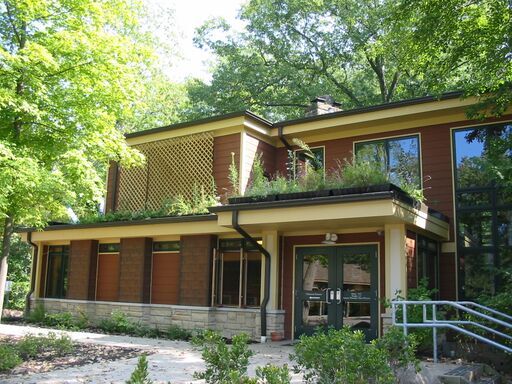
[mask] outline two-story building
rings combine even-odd
[[[94,322],[117,309],[152,326],[163,329],[172,323],[187,328],[210,328],[222,331],[227,337],[244,330],[257,340],[273,331],[282,332],[286,338],[293,338],[322,324],[337,327],[347,324],[365,331],[369,337],[378,337],[389,314],[382,302],[417,286],[419,280],[425,277],[443,299],[473,298],[483,291],[492,293],[499,284],[499,269],[512,267],[512,197],[487,177],[483,163],[490,138],[512,134],[512,114],[485,121],[468,121],[465,111],[476,100],[460,98],[460,94],[448,94],[439,99],[427,97],[352,110],[324,110],[326,99],[314,100],[319,113],[300,119],[273,123],[247,111],[128,134],[125,140],[146,155],[146,166],[127,170],[112,164],[107,178],[106,211],[156,209],[168,198],[179,194],[189,196],[195,185],[223,197],[231,188],[228,170],[234,156],[241,192],[247,188],[254,159],[260,155],[267,174],[286,174],[294,137],[307,143],[328,170],[339,161],[363,150],[376,153],[375,164],[390,173],[404,161],[424,191],[426,203],[420,204],[389,187],[304,198],[229,204],[213,207],[208,214],[89,224],[51,225],[43,231],[26,231],[23,236],[35,246],[32,304],[41,303],[49,311],[82,311]]]

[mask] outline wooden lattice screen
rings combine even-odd
[[[208,132],[151,142],[133,146],[146,156],[146,165],[142,167],[127,169],[120,168],[118,182],[118,193],[116,210],[123,210],[136,211],[144,209],[158,209],[165,200],[174,196],[181,195],[187,197],[191,197],[194,185],[201,186],[209,193],[213,193],[213,159],[214,143],[212,134]]]

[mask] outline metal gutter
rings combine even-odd
[[[102,222],[86,224],[66,224],[52,225],[47,227],[42,231],[77,229],[94,228],[108,227],[125,226],[144,225],[148,224],[151,225],[173,223],[204,221],[212,221],[217,219],[217,216],[213,214],[206,214],[202,215],[175,216],[152,218],[137,220],[116,221],[108,222]],[[35,228],[17,228],[16,232],[20,233],[31,232],[35,231]]]
[[[35,284],[36,272],[38,256],[38,249],[39,249],[37,244],[32,242],[32,232],[28,232],[27,237],[27,241],[33,248],[32,266],[31,271],[31,276],[30,289],[25,298],[25,317],[27,317],[30,312],[30,298],[33,293],[35,289]]]
[[[232,213],[232,226],[242,237],[248,241],[260,251],[265,257],[265,271],[264,294],[260,309],[260,315],[261,341],[262,343],[266,342],[267,336],[267,313],[266,308],[269,301],[270,295],[270,278],[271,260],[271,256],[269,252],[242,228],[240,226],[238,222],[238,211],[236,208]]]

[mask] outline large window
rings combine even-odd
[[[432,290],[436,290],[436,296],[438,296],[439,280],[439,251],[438,242],[429,238],[419,235],[417,237],[417,273],[418,281],[425,278],[428,282],[428,288]]]
[[[68,284],[68,266],[69,246],[65,245],[60,246],[49,246],[48,255],[47,279],[45,297],[52,298],[65,298]]]
[[[249,243],[241,239],[226,239],[219,241],[219,247],[214,260],[214,285],[212,301],[213,305],[243,307],[259,307],[261,299],[261,255],[258,250]]]
[[[390,138],[371,141],[359,142],[355,144],[355,154],[357,158],[375,163],[377,167],[380,167],[383,173],[389,174],[390,181],[399,186],[405,183],[412,184],[421,187],[420,155],[419,146],[419,136],[411,136]]]
[[[504,279],[512,270],[512,192],[503,186],[502,175],[499,170],[502,165],[510,165],[512,154],[508,146],[512,137],[512,124],[497,124],[481,127],[460,129],[453,131],[455,179],[455,188],[459,266],[460,276],[459,281],[461,298],[473,299],[482,294],[493,294],[500,290]]]

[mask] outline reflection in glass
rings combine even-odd
[[[46,297],[59,298],[63,298],[66,296],[68,284],[68,264],[69,246],[50,246],[48,256],[47,282],[46,283]]]
[[[498,239],[499,245],[512,246],[512,210],[505,211],[497,211],[497,225]]]
[[[465,247],[470,247],[492,245],[492,213],[487,211],[481,212],[475,211],[477,212],[463,212],[459,213],[459,232],[462,241],[461,245]]]
[[[371,326],[370,318],[371,319],[370,302],[359,302],[345,301],[343,308],[343,325],[347,325],[355,329],[369,329]]]
[[[464,290],[465,297],[477,297],[483,294],[493,295],[495,292],[495,269],[494,264],[495,262],[493,253],[486,253],[484,254],[466,254],[461,261],[461,267],[463,271],[465,279]]]
[[[321,299],[309,300],[303,300],[302,320],[303,326],[315,326],[327,324],[327,306],[325,302],[325,291],[328,286],[328,259],[326,255],[318,254],[320,255],[308,255],[303,258],[303,277],[302,288],[305,293],[316,293],[316,297],[321,297]]]
[[[344,259],[343,274],[343,290],[351,292],[365,292],[370,290],[370,272],[371,258],[368,253],[360,253],[362,254],[346,255]]]
[[[491,199],[490,194],[487,190],[486,192],[464,192],[457,194],[457,199],[458,207],[462,208],[483,207],[489,207],[491,204]]]
[[[240,290],[240,252],[224,252],[222,258],[222,271],[221,280],[222,293],[219,304],[230,306],[239,306]]]

